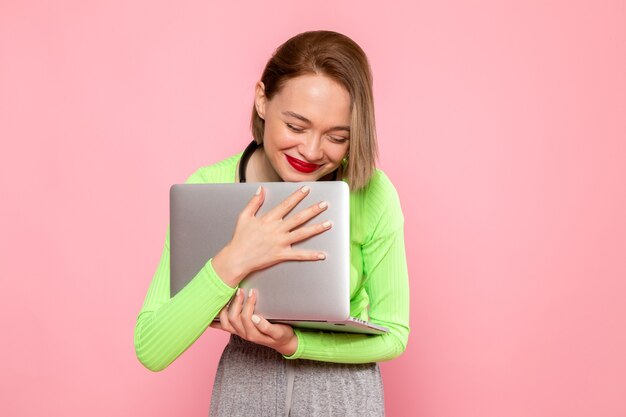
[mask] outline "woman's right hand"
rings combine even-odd
[[[291,248],[293,244],[328,230],[331,226],[330,222],[299,227],[304,223],[316,216],[327,208],[327,203],[320,202],[301,211],[286,219],[283,218],[300,203],[308,194],[310,190],[307,186],[300,188],[267,213],[257,217],[256,213],[264,202],[265,192],[262,185],[240,214],[238,218],[232,240],[213,258],[212,263],[214,269],[220,278],[229,286],[235,287],[250,273],[288,260],[313,261],[325,259],[325,253],[318,251]]]

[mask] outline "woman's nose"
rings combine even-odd
[[[322,158],[323,154],[321,145],[322,141],[320,136],[316,135],[313,135],[306,138],[303,142],[300,147],[300,153],[306,158],[308,162],[314,162],[318,161]]]

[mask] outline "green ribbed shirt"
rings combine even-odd
[[[400,355],[406,348],[409,331],[409,290],[403,231],[404,219],[396,190],[386,175],[378,168],[366,187],[350,193],[351,269],[350,273],[351,315],[389,328],[389,332],[381,335],[367,335],[309,330],[294,328],[298,341],[297,351],[285,359],[304,359],[343,363],[362,363],[389,360]],[[170,297],[170,253],[168,228],[161,257],[136,322],[134,340],[137,357],[149,370],[158,371],[164,369],[186,350],[206,329],[221,309],[237,291],[223,282],[214,270],[210,259],[193,279],[174,297]],[[186,183],[235,183],[237,165],[242,154],[240,153],[217,163],[200,168],[187,179]]]

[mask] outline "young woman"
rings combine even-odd
[[[308,207],[297,206],[309,192],[304,186],[263,216],[256,214],[264,199],[264,189],[260,187],[239,216],[231,242],[212,258],[184,289],[171,298],[169,291],[169,230],[162,257],[137,320],[135,332],[135,345],[138,358],[148,368],[155,371],[164,369],[194,342],[209,326],[232,334],[221,358],[213,387],[210,416],[327,416],[379,416],[384,414],[383,388],[378,362],[399,356],[405,349],[408,337],[409,300],[403,231],[403,217],[396,190],[383,172],[374,167],[377,150],[371,75],[366,55],[354,41],[336,32],[316,31],[300,34],[288,40],[275,51],[256,86],[251,126],[254,141],[241,153],[210,166],[199,168],[186,182],[193,183],[342,180],[350,185],[351,253],[351,315],[388,327],[390,331],[382,336],[300,330],[284,324],[272,324],[254,313],[255,293],[245,295],[237,286],[251,272],[288,260],[323,263],[325,253],[293,249],[290,245],[327,230],[333,226],[325,222],[300,226],[325,210],[325,202],[307,203]],[[283,219],[293,209],[298,215]],[[211,324],[216,315],[220,318],[219,324]]]

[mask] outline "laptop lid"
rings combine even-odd
[[[265,188],[265,201],[256,216],[264,214],[302,186],[308,185],[311,189],[307,196],[286,218],[311,205],[327,200],[329,205],[325,211],[305,224],[332,221],[333,227],[319,235],[293,245],[293,247],[324,251],[327,255],[324,261],[286,261],[249,275],[239,286],[244,289],[255,288],[258,294],[255,311],[269,320],[302,321],[339,321],[349,318],[350,252],[349,193],[348,185],[341,181],[292,183],[288,182],[207,184],[174,184],[170,190],[170,292],[172,297],[177,293],[196,275],[209,259],[215,255],[231,240],[238,215],[253,196],[260,184]]]

